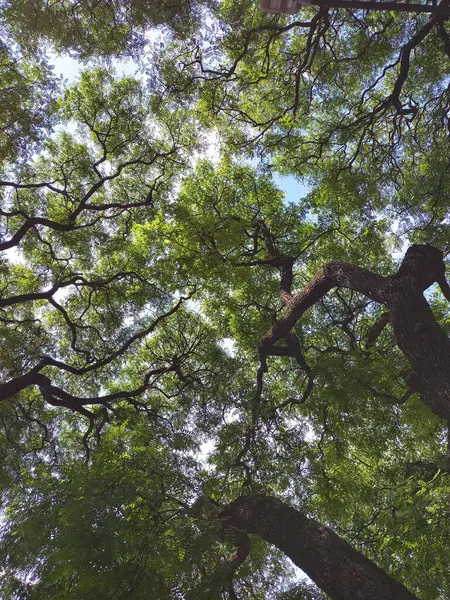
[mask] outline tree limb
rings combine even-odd
[[[317,522],[279,500],[272,497],[255,495],[241,497],[222,509],[218,516],[223,529],[232,526],[243,532],[256,535],[279,548],[323,590],[334,600],[419,600],[411,593],[400,583],[391,577],[371,561],[355,550],[344,540],[327,527]]]
[[[450,300],[450,288],[445,277],[445,268],[442,252],[430,245],[414,245],[409,248],[397,273],[389,277],[384,277],[357,266],[344,263],[329,263],[323,267],[304,290],[294,295],[283,317],[275,323],[259,344],[260,366],[257,373],[257,399],[261,397],[264,374],[267,370],[267,357],[275,352],[276,343],[287,335],[296,324],[305,311],[312,306],[334,287],[343,287],[360,293],[389,308],[389,319],[398,345],[410,363],[424,400],[434,413],[446,419],[450,419],[450,340],[437,322],[423,294],[430,285],[437,282],[446,298]]]

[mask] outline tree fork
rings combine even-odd
[[[434,413],[443,418],[450,419],[450,340],[437,322],[422,292],[436,281],[446,299],[450,301],[450,288],[445,277],[445,268],[442,252],[431,245],[412,245],[407,251],[398,272],[391,276],[385,277],[351,264],[336,262],[326,264],[303,291],[294,294],[283,317],[276,322],[259,344],[260,368],[258,372],[258,386],[261,387],[262,374],[267,370],[267,357],[272,353],[276,343],[288,334],[306,310],[315,304],[334,287],[346,288],[362,294],[379,303],[389,307],[389,319],[398,345],[410,363],[417,380],[420,384],[418,389],[426,403]]]

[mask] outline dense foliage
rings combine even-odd
[[[203,494],[224,506],[242,494],[264,493],[282,499],[328,526],[423,600],[444,600],[450,596],[449,459],[447,422],[435,415],[408,382],[409,365],[388,326],[373,344],[367,338],[383,308],[364,295],[338,288],[307,311],[292,330],[302,354],[273,356],[258,392],[259,342],[286,310],[280,292],[286,256],[291,262],[294,289],[303,289],[326,262],[345,261],[384,275],[394,274],[409,244],[420,241],[450,251],[448,220],[449,193],[450,27],[444,19],[421,14],[309,8],[292,17],[263,14],[254,0],[139,2],[33,2],[10,0],[1,3],[0,210],[0,359],[2,376],[0,414],[2,523],[1,530],[0,589],[4,599],[232,598],[325,598],[321,592],[300,579],[282,553],[254,535],[248,557],[234,575],[233,593],[226,587],[227,569],[236,541],[219,535],[215,522],[193,518],[190,506]],[[75,55],[85,66],[76,82],[64,82],[55,77],[49,56],[56,52]],[[450,311],[438,288],[425,294],[443,331],[450,332]],[[289,203],[277,183],[281,174],[303,184],[297,198]],[[136,65],[136,76],[117,76],[113,65],[125,58]]]

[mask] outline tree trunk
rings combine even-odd
[[[353,548],[326,526],[320,524],[275,498],[257,495],[240,497],[222,510],[219,517],[224,529],[232,527],[250,534],[255,534],[280,549],[318,585],[333,600],[418,600],[416,596]]]

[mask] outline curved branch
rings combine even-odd
[[[117,350],[101,360],[84,367],[78,368],[48,356],[44,357],[39,363],[25,374],[12,379],[0,385],[0,401],[6,400],[28,387],[34,385],[39,385],[44,381],[44,386],[47,383],[41,378],[49,379],[39,373],[47,366],[52,366],[68,372],[74,375],[83,375],[107,365],[120,356],[136,341],[138,341],[153,331],[161,322],[169,317],[179,310],[184,301],[190,299],[195,292],[195,287],[192,292],[185,297],[181,297],[172,309],[157,317],[148,327],[132,336]]]
[[[147,204],[151,199],[151,195],[143,201],[135,204],[133,203],[112,203],[98,206],[88,203],[89,199],[107,183],[117,178],[125,168],[136,165],[142,165],[149,166],[153,165],[158,158],[167,158],[176,151],[175,147],[165,153],[156,153],[153,157],[148,159],[142,157],[124,162],[118,165],[114,173],[102,177],[95,183],[90,188],[79,201],[77,206],[67,217],[65,223],[58,222],[44,217],[38,217],[26,216],[26,220],[12,236],[9,240],[0,242],[0,251],[6,250],[18,245],[30,229],[40,225],[56,231],[64,232],[78,229],[81,226],[76,224],[77,217],[84,211],[92,211],[96,212],[110,209],[111,207],[125,209],[139,207]],[[0,186],[7,187],[12,187],[15,189],[38,189],[44,187],[49,188],[56,192],[68,197],[69,195],[67,191],[55,188],[49,183],[45,182],[37,184],[23,184],[7,181],[0,181]]]
[[[397,273],[389,277],[384,277],[356,266],[344,263],[330,263],[324,266],[304,290],[294,295],[284,315],[269,331],[259,344],[260,366],[257,373],[257,391],[254,412],[261,396],[264,374],[267,370],[267,357],[275,353],[274,348],[277,342],[288,334],[306,310],[312,306],[334,287],[343,287],[360,293],[379,303],[386,305],[389,309],[389,319],[398,345],[410,363],[424,401],[435,414],[446,419],[450,419],[450,340],[437,322],[423,294],[424,290],[437,281],[446,298],[450,299],[450,289],[445,277],[445,268],[442,252],[430,245],[413,245],[408,249]]]
[[[369,331],[367,335],[366,347],[369,348],[373,345],[380,335],[390,320],[390,312],[383,312]]]
[[[58,290],[74,285],[88,287],[97,290],[115,281],[127,278],[135,278],[147,283],[142,276],[134,272],[119,272],[107,278],[101,278],[90,280],[86,279],[83,275],[77,273],[68,279],[60,282],[55,282],[48,290],[40,292],[32,292],[4,298],[0,298],[0,308],[5,308],[16,304],[46,299],[49,300]]]
[[[97,405],[106,406],[109,402],[122,399],[124,400],[133,399],[141,395],[152,386],[151,377],[157,377],[163,374],[171,372],[177,372],[179,369],[179,363],[175,361],[170,366],[150,370],[147,374],[142,385],[133,390],[123,390],[102,396],[94,397],[80,397],[72,395],[61,388],[53,385],[48,377],[39,374],[37,385],[44,399],[51,405],[64,407],[87,416],[92,414],[83,407],[86,405]]]
[[[340,287],[354,290],[365,295],[376,302],[385,303],[384,291],[385,283],[384,277],[362,268],[345,263],[335,262],[324,266],[305,289],[293,296],[283,317],[275,324],[261,341],[259,347],[261,362],[265,366],[265,361],[269,348],[273,347],[278,341],[289,333],[306,310],[316,303],[334,287]]]

